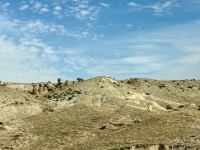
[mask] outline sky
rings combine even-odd
[[[149,78],[161,80],[190,79],[200,79],[200,0],[0,0],[0,80],[6,82],[26,82],[30,83],[34,82],[49,81],[55,82],[59,76],[63,82],[66,80],[75,80],[79,77],[86,79],[98,76],[109,76],[117,79],[142,78]]]

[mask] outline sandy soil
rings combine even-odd
[[[85,149],[108,150],[106,149],[119,150],[123,149],[136,150],[143,149],[150,150],[187,149],[196,150],[200,148],[200,80],[176,80],[164,81],[149,79],[137,78],[133,78],[125,80],[117,80],[110,77],[100,76],[80,82],[71,83],[69,85],[56,88],[51,84],[52,90],[45,94],[35,95],[31,94],[32,88],[32,84],[22,83],[6,83],[0,87],[0,149],[68,149]]]

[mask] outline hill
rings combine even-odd
[[[200,80],[174,80],[166,81],[138,78],[133,78],[125,80],[117,80],[114,78],[101,76],[78,82],[70,82],[66,85],[63,84],[59,87],[51,83],[51,89],[48,93],[37,95],[31,95],[32,85],[23,83],[8,83],[0,87],[0,149],[64,149],[68,150],[72,149],[77,150],[81,149],[106,150],[143,150],[162,150],[175,149],[179,150],[186,149],[200,149]]]

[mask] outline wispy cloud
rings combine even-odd
[[[50,80],[55,81],[57,77],[72,79],[76,76],[89,77],[101,75],[107,75],[122,79],[133,77],[144,77],[160,79],[172,79],[199,78],[200,74],[198,70],[200,63],[200,46],[199,41],[200,21],[194,21],[181,24],[172,24],[167,26],[157,27],[161,24],[157,24],[155,29],[153,24],[143,29],[137,31],[135,27],[139,26],[137,23],[127,18],[127,22],[123,22],[118,28],[114,28],[119,24],[116,20],[111,20],[112,25],[107,22],[100,22],[107,19],[97,20],[102,16],[98,14],[110,4],[96,2],[96,4],[89,0],[69,0],[56,1],[52,4],[46,5],[44,2],[40,3],[35,0],[28,3],[23,3],[24,8],[18,9],[22,4],[17,5],[15,10],[9,10],[8,12],[3,12],[0,16],[0,22],[4,22],[0,26],[0,62],[0,67],[4,70],[0,75],[0,80],[8,79],[11,81],[28,82],[43,81]],[[135,2],[125,3],[129,10],[143,11],[150,12],[155,15],[165,15],[170,13],[174,8],[183,7],[180,2],[173,0],[168,0],[155,3],[148,2],[144,5]],[[9,11],[12,13],[30,8],[32,9],[26,13],[39,13],[37,14],[27,14],[27,19],[22,11],[17,18],[13,15],[8,16]],[[107,27],[106,30],[99,30],[96,26]],[[63,20],[56,20],[59,16],[63,16]],[[3,8],[13,7],[11,2],[11,4]],[[50,16],[53,12],[56,16]],[[125,14],[130,18],[131,14]],[[16,78],[12,75],[14,71]],[[192,7],[195,0],[192,0]],[[109,34],[105,31],[109,29]],[[101,31],[105,32],[105,37],[104,35]],[[0,8],[4,5],[3,3]]]
[[[99,3],[101,6],[106,7],[110,7],[110,5],[105,3]]]
[[[153,10],[156,16],[157,15],[162,15],[162,13],[167,11],[173,8],[173,7],[177,7],[177,5],[175,5],[176,0],[170,0],[172,1],[167,1],[163,3],[159,2],[155,3],[156,4],[151,4],[147,6],[144,7],[148,8],[153,9]]]
[[[25,4],[18,9],[23,10],[28,9],[29,7],[34,10],[32,11],[35,13],[45,14],[50,13],[55,15],[59,18],[68,17],[74,17],[79,20],[84,21],[93,21],[93,22],[98,19],[98,16],[100,12],[102,7],[110,7],[110,5],[106,3],[100,2],[102,3],[98,3],[95,5],[93,5],[90,0],[81,0],[63,1],[56,1],[52,3],[49,5],[39,1],[35,1],[33,0],[28,2],[30,3],[29,5]]]
[[[131,24],[127,24],[126,27],[128,28],[132,28],[133,25]]]
[[[99,7],[90,5],[88,0],[83,0],[81,1],[72,1],[74,2],[74,6],[71,6],[67,8],[70,9],[66,11],[66,16],[73,16],[80,20],[88,20],[93,21],[91,20],[96,20],[99,12],[100,12],[100,8]]]
[[[118,36],[107,38],[105,42],[93,41],[92,44],[85,39],[84,45],[77,46],[68,50],[63,50],[68,48],[57,48],[49,45],[28,33],[31,38],[26,39],[23,31],[20,31],[21,37],[19,41],[14,40],[8,34],[0,34],[0,60],[5,63],[0,63],[0,67],[5,71],[0,74],[1,81],[5,79],[5,75],[10,81],[21,82],[34,82],[50,80],[55,81],[57,77],[66,79],[74,78],[69,76],[67,77],[63,75],[72,73],[78,76],[87,77],[102,75],[106,75],[115,77],[119,79],[134,77],[144,77],[160,79],[174,79],[195,78],[199,78],[200,74],[198,70],[200,63],[200,43],[199,45],[200,37],[198,33],[200,29],[200,21],[196,21],[185,24],[173,25],[168,27],[151,30],[139,31]],[[9,29],[13,30],[18,27],[19,20],[15,20],[14,23],[5,18],[1,21],[8,22],[10,25]],[[82,32],[81,35],[88,36],[93,36],[88,32]],[[51,26],[44,26],[42,30],[48,30],[49,32]],[[89,51],[100,54],[94,56],[89,53]],[[12,76],[14,71],[16,77]],[[27,28],[26,34],[29,29],[31,28]],[[107,51],[102,51],[103,49]]]
[[[42,7],[42,3],[40,2],[36,2],[33,7],[34,9],[38,9]]]
[[[32,4],[34,3],[34,0],[30,0],[29,3]]]
[[[130,5],[128,6],[132,6],[135,7],[140,5],[134,2],[130,2],[126,4]]]
[[[10,3],[7,2],[7,3],[2,4],[0,7],[0,9],[1,7],[4,12],[6,12],[7,11],[10,4]]]
[[[0,37],[0,57],[2,62],[0,65],[3,71],[0,76],[2,80],[7,81],[6,79],[8,79],[13,82],[34,82],[51,80],[55,81],[56,76],[58,77],[60,72],[49,63],[49,60],[54,61],[56,60],[51,57],[54,57],[54,54],[49,54],[48,49],[53,50],[46,45],[42,44],[44,46],[42,47],[37,47],[41,45],[37,44],[33,43],[29,45],[24,44],[23,42],[18,44],[17,44],[13,41],[7,36],[1,34]],[[14,71],[15,72],[15,76],[13,76]],[[37,42],[38,43],[40,41],[34,41]]]
[[[161,67],[162,69],[162,63],[159,62],[160,60],[156,58],[152,55],[153,56],[132,56],[130,57],[128,56],[120,58],[101,58],[93,57],[85,55],[74,55],[70,56],[65,57],[65,65],[68,71],[69,69],[71,73],[72,72],[83,72],[89,75],[90,76],[97,76],[104,75],[111,76],[119,78],[123,76],[123,78],[129,77],[133,74],[138,75],[144,74],[148,74],[152,72],[156,72],[160,70]]]
[[[34,38],[33,34],[29,34],[29,32],[25,32],[23,31],[17,30],[21,22],[20,20],[11,21],[6,18],[0,16],[0,20],[10,25],[6,27],[4,26],[0,26],[0,30],[4,29],[4,33],[0,33],[0,60],[4,63],[0,63],[0,67],[4,70],[0,75],[1,80],[7,81],[6,78],[13,82],[34,82],[50,80],[55,81],[57,77],[61,76],[66,79],[66,76],[61,75],[59,70],[51,64],[59,61],[59,57],[60,53],[55,47],[50,46],[46,44],[40,39]],[[20,33],[20,37],[19,39],[16,33]],[[8,33],[12,32],[11,37]],[[15,72],[15,76],[13,76],[13,72]],[[29,30],[30,28],[26,29]]]
[[[26,22],[23,21],[19,22],[20,30],[24,32],[28,32],[38,34],[45,33],[49,33],[53,32],[58,34],[62,34],[66,33],[66,31],[64,27],[65,26],[60,25],[48,24],[46,24],[39,20],[35,20],[37,21],[26,21],[28,22],[24,21]]]
[[[0,29],[4,29],[4,31],[9,32],[13,34],[17,33],[16,34],[20,35],[22,34],[18,32],[23,32],[23,34],[30,34],[35,37],[46,34],[47,35],[55,34],[58,35],[64,35],[69,37],[80,38],[88,38],[93,39],[95,36],[95,39],[103,37],[102,34],[93,34],[88,31],[83,30],[76,29],[78,30],[72,30],[68,29],[63,25],[55,24],[50,22],[46,22],[38,19],[39,20],[32,20],[24,21],[16,19],[13,22],[9,21],[4,17],[3,18],[0,14],[0,22],[1,20],[5,23],[4,24],[0,24]]]
[[[84,55],[67,56],[65,61],[67,68],[73,72],[80,72],[88,74],[90,76],[96,76],[104,74],[118,78],[129,78],[133,76],[138,77],[144,77],[160,79],[177,79],[194,78],[198,79],[200,75],[198,68],[200,64],[200,50],[200,45],[198,41],[200,41],[200,37],[197,32],[199,30],[200,24],[198,21],[193,22],[179,25],[174,25],[167,27],[158,29],[141,31],[130,33],[120,37],[116,37],[116,36],[111,39],[106,39],[106,41],[94,43],[97,54],[104,49],[109,50],[109,54],[107,50],[104,56],[101,52],[101,57],[95,57]],[[94,47],[89,46],[85,49],[93,51]],[[79,59],[83,61],[79,64]]]
[[[11,4],[7,2],[8,3],[6,3],[0,6],[3,8],[5,8],[9,6]]]
[[[40,12],[43,13],[49,12],[49,9],[47,8],[42,8],[41,7]]]
[[[173,9],[175,7],[180,7],[178,6],[180,5],[176,4],[177,0],[167,0],[169,1],[162,2],[158,1],[157,3],[152,3],[147,5],[143,5],[135,3],[136,2],[131,2],[127,3],[127,5],[135,8],[140,8],[138,9],[137,10],[137,11],[146,10],[144,9],[152,10],[154,14],[154,15],[158,15],[160,16],[169,12],[169,10]]]
[[[63,9],[59,6],[55,6],[57,7],[54,7],[54,10],[59,11]]]
[[[28,9],[30,7],[28,5],[24,5],[22,6],[18,9],[23,10]]]
[[[54,16],[55,15],[59,15],[59,12],[57,11],[53,11]]]

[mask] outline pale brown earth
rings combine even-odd
[[[32,84],[22,83],[4,83],[4,87],[0,85],[0,150],[9,149],[41,150],[45,149],[58,150],[136,150],[200,150],[200,80],[174,80],[166,81],[138,78],[133,78],[126,80],[117,80],[110,77],[100,76],[72,84],[55,89],[43,95],[35,96],[30,93],[32,89]]]

